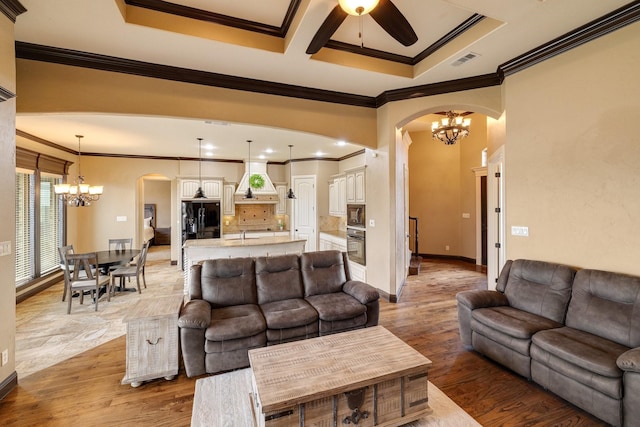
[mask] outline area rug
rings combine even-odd
[[[200,379],[196,383],[191,423],[191,427],[253,427],[254,423],[249,395],[251,389],[250,368]],[[429,404],[433,410],[431,414],[419,420],[406,424],[407,427],[463,427],[482,426],[477,422],[429,381],[428,388]]]

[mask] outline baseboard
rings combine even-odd
[[[430,254],[418,254],[423,257],[423,260],[427,258],[433,259],[437,259],[454,260],[466,262],[474,264],[476,264],[476,259],[461,256],[453,255]]]
[[[16,303],[19,303],[36,294],[63,280],[63,273],[61,269],[42,278],[23,286],[19,287],[16,292]]]
[[[17,372],[15,371],[0,384],[0,401],[6,396],[16,387],[18,383]]]
[[[175,266],[179,265],[178,264],[177,260],[171,260],[170,265]]]
[[[397,298],[396,295],[392,295],[383,291],[379,289],[377,289],[377,290],[380,295],[380,297],[386,300],[391,303],[395,303],[397,302]]]

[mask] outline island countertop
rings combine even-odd
[[[258,237],[248,236],[243,239],[239,238],[226,239],[222,238],[218,239],[197,239],[187,240],[184,245],[185,248],[196,247],[221,248],[241,247],[252,246],[275,245],[294,242],[306,242],[306,239],[297,239],[286,236],[276,236]]]
[[[305,251],[306,239],[293,238],[289,236],[268,236],[260,237],[248,235],[244,239],[240,238],[222,239],[218,238],[214,239],[199,239],[187,240],[184,244],[184,256],[183,260],[184,276],[184,291],[185,295],[189,295],[189,290],[191,266],[203,260],[227,258],[273,256],[284,254],[299,254]]]

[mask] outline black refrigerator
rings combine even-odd
[[[195,239],[220,238],[221,215],[220,206],[220,201],[207,200],[197,201],[182,201],[182,235],[183,245],[186,240]]]

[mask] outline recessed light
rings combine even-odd
[[[320,151],[317,151],[315,154],[315,156],[319,157],[324,156],[324,153]]]
[[[203,148],[207,149],[208,150],[213,150],[214,148],[214,146],[210,143],[206,144],[205,144]]]
[[[210,157],[213,156],[213,152],[211,151],[207,151],[205,154],[205,155]]]
[[[265,159],[266,157],[266,156],[262,154],[260,155],[259,156],[260,159]]]
[[[269,154],[273,153],[273,149],[269,148],[268,148],[264,151],[268,154]]]
[[[346,144],[347,143],[343,140],[339,140],[341,141],[337,141],[336,144],[336,145],[341,146],[345,146]]]

